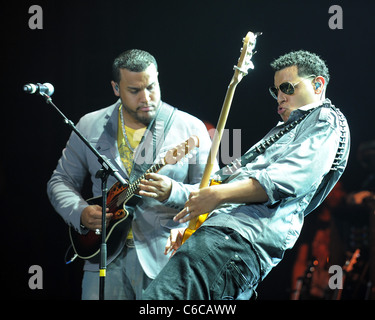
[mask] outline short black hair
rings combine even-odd
[[[138,49],[132,49],[124,52],[119,55],[114,61],[112,66],[112,70],[113,80],[118,83],[120,82],[120,69],[126,69],[133,72],[142,72],[146,70],[151,64],[155,65],[156,69],[158,69],[157,63],[155,58],[149,53],[145,51]]]
[[[298,51],[293,51],[284,55],[283,55],[271,62],[271,66],[275,72],[291,66],[297,66],[298,74],[300,77],[312,75],[321,76],[326,80],[326,86],[330,79],[329,71],[325,61],[316,54],[303,50]]]

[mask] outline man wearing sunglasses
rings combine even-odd
[[[270,64],[275,71],[274,84],[270,89],[270,93],[277,101],[276,109],[282,120],[259,142],[245,153],[239,160],[217,172],[223,183],[191,192],[183,210],[175,216],[174,221],[185,222],[208,211],[209,217],[181,247],[181,235],[171,239],[165,252],[172,251],[174,254],[162,271],[145,292],[144,299],[248,299],[255,295],[255,288],[282,259],[286,250],[293,247],[299,236],[306,215],[313,211],[325,198],[332,189],[345,169],[349,153],[350,135],[348,125],[344,115],[325,98],[326,89],[330,78],[327,66],[321,58],[315,54],[303,50],[283,55]]]
[[[285,123],[288,119],[292,111],[314,102],[321,102],[325,97],[325,88],[329,80],[329,75],[327,71],[321,69],[321,72],[325,72],[325,76],[312,74],[308,75],[301,73],[296,65],[293,65],[276,71],[274,80],[275,85],[270,87],[269,90],[272,97],[278,101],[278,112]],[[277,64],[273,65],[277,68]]]

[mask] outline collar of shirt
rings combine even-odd
[[[290,116],[286,122],[280,121],[277,123],[276,127],[283,125],[295,120],[300,116],[301,116],[301,113],[305,112],[313,108],[319,107],[325,103],[330,103],[329,99],[324,99],[326,100],[321,100],[308,104],[297,109],[292,111]]]

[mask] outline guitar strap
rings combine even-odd
[[[236,159],[235,161],[221,169],[216,173],[214,179],[219,180],[223,182],[228,178],[240,167],[245,165],[251,162],[261,154],[274,143],[280,139],[284,135],[291,130],[298,124],[308,116],[311,112],[317,108],[315,108],[310,109],[299,118],[288,125],[275,134],[270,137],[263,142],[252,148],[247,152],[239,159]]]
[[[299,118],[288,125],[272,136],[261,143],[252,148],[241,157],[230,164],[219,170],[215,175],[215,180],[219,179],[223,182],[240,167],[245,165],[253,161],[257,157],[261,154],[274,143],[304,120],[311,112],[317,109],[317,108],[310,109]],[[336,171],[339,165],[344,152],[346,142],[347,134],[345,130],[346,126],[345,125],[346,121],[345,117],[338,108],[328,103],[331,108],[336,112],[339,118],[340,126],[340,130],[341,134],[337,152],[334,160],[331,167],[330,172]],[[325,104],[321,105],[324,106]]]
[[[339,119],[340,131],[340,137],[337,151],[333,162],[330,170],[323,178],[321,183],[310,202],[304,213],[305,217],[307,215],[320,205],[323,200],[325,199],[329,192],[333,189],[334,185],[329,188],[328,182],[333,176],[337,175],[341,165],[342,158],[345,153],[345,149],[349,147],[349,138],[347,130],[346,132],[347,125],[347,121],[345,117],[337,107],[331,106],[337,114]],[[321,200],[317,203],[315,200],[318,195]],[[345,170],[342,167],[341,170]]]
[[[156,115],[149,125],[139,144],[134,156],[134,162],[132,171],[129,178],[130,183],[132,183],[148,170],[154,163],[156,157],[159,153],[166,136],[173,122],[174,116],[177,109],[163,102],[162,102],[157,111]],[[149,147],[152,146],[152,149]]]
[[[334,186],[329,187],[328,182],[335,173],[336,175],[341,163],[342,158],[345,153],[344,151],[348,144],[348,133],[346,132],[347,122],[345,117],[338,108],[329,103],[329,106],[338,114],[340,129],[340,138],[337,151],[329,172],[323,177],[319,187],[315,193],[304,213],[305,216],[315,209],[325,198]],[[227,179],[240,167],[252,162],[255,158],[261,154],[274,143],[281,138],[284,134],[292,129],[306,118],[311,112],[318,108],[312,108],[298,119],[288,125],[280,131],[263,142],[252,148],[239,159],[236,160],[229,165],[221,169],[215,174],[214,179],[224,182]],[[317,204],[314,200],[319,194],[321,201]]]

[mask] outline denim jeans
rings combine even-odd
[[[206,227],[202,226],[182,245],[155,279],[151,283],[144,293],[143,300],[247,300],[252,297],[260,279],[260,269],[258,259],[251,247],[250,243],[234,230],[228,228]]]

